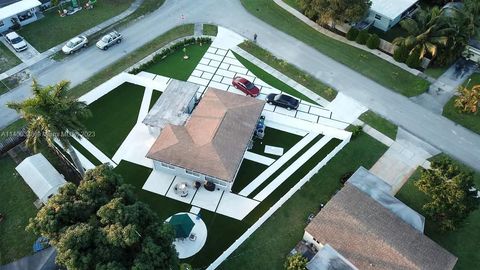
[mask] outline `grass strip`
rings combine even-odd
[[[273,68],[290,78],[329,101],[332,101],[336,96],[337,92],[325,84],[291,64],[283,60],[279,59],[274,56],[269,52],[250,41],[245,41],[238,46]]]
[[[204,35],[213,36],[217,36],[218,32],[218,26],[216,25],[208,24],[204,24],[203,27],[203,33]]]
[[[246,59],[237,54],[238,53],[233,52],[236,58],[250,71],[257,77],[271,86],[284,92],[300,99],[305,100],[311,103],[316,104],[316,102],[312,100],[298,91],[278,79],[269,73],[255,65]]]
[[[369,110],[361,115],[359,119],[372,127],[387,136],[394,140],[396,139],[396,135],[398,130],[398,126],[392,123],[381,116],[372,111]]]

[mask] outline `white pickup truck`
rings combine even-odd
[[[116,31],[113,31],[106,35],[101,38],[96,44],[96,45],[99,49],[106,50],[111,46],[115,44],[117,44],[121,42],[123,37],[121,34]]]

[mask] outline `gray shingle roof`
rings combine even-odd
[[[328,244],[360,269],[393,269],[452,270],[457,260],[456,257],[417,230],[403,221],[390,211],[351,184],[346,184],[325,206],[307,227],[306,231],[322,244]]]

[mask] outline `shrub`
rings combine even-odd
[[[356,41],[358,44],[365,45],[367,41],[368,40],[370,35],[367,30],[363,30],[359,32],[356,38]]]
[[[347,39],[351,41],[354,41],[357,37],[359,33],[359,30],[353,27],[347,32],[346,37]]]
[[[380,43],[380,39],[377,34],[372,34],[368,39],[366,44],[368,48],[373,49],[377,49],[379,47]]]
[[[396,48],[393,55],[394,60],[395,60],[398,62],[405,63],[408,57],[408,50],[407,48],[403,46],[400,46]]]
[[[420,53],[418,50],[413,50],[415,51],[411,52],[407,59],[405,63],[411,68],[416,68],[420,67],[421,62]]]
[[[352,139],[356,138],[361,133],[363,129],[363,127],[358,125],[354,125],[350,130],[352,133]]]

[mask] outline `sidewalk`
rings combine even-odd
[[[372,50],[365,46],[349,40],[342,36],[336,34],[322,27],[292,7],[287,4],[282,0],[273,0],[276,4],[288,12],[319,32],[329,37],[349,45],[373,54],[394,65],[401,68],[406,71],[414,75],[419,76],[423,74],[421,71],[415,69],[409,68],[406,64],[397,62],[389,55],[379,50]]]
[[[37,55],[26,61],[10,69],[0,75],[0,80],[7,78],[30,67],[39,62],[51,56],[60,51],[64,44],[64,42],[53,47],[42,53]],[[105,21],[100,24],[93,27],[78,35],[83,35],[88,36],[92,35],[117,22],[123,19],[133,13],[143,2],[143,0],[135,0],[130,6],[129,8],[120,14]]]

